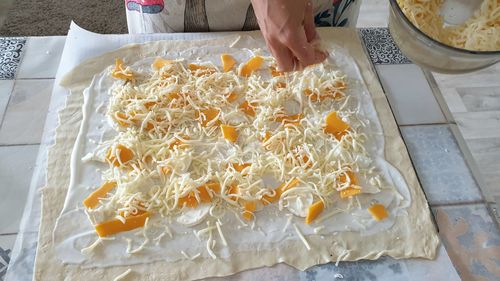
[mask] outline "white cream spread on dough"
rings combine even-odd
[[[72,154],[71,183],[62,213],[58,219],[54,234],[58,235],[58,228],[65,228],[71,235],[64,237],[56,247],[59,258],[68,263],[78,263],[85,267],[133,264],[161,260],[174,261],[186,258],[186,253],[201,253],[202,257],[229,258],[232,252],[266,247],[287,239],[302,240],[308,248],[307,238],[320,228],[322,234],[353,230],[367,235],[382,231],[392,226],[397,216],[407,215],[404,210],[410,205],[408,188],[400,173],[383,159],[383,135],[375,109],[354,61],[339,48],[325,64],[312,67],[302,75],[298,74],[273,78],[269,75],[251,76],[252,83],[245,85],[236,74],[227,73],[218,76],[222,81],[199,80],[197,85],[167,85],[155,94],[164,95],[180,90],[193,91],[200,87],[206,87],[204,101],[214,107],[224,105],[225,101],[219,97],[230,93],[217,93],[218,83],[229,83],[233,89],[243,91],[236,104],[247,98],[257,103],[272,94],[265,102],[265,107],[259,107],[253,121],[234,106],[222,111],[220,118],[223,122],[239,128],[241,146],[229,143],[221,137],[219,127],[185,126],[197,117],[187,118],[185,107],[163,112],[165,120],[184,129],[161,138],[152,115],[152,110],[144,110],[144,101],[131,100],[132,107],[136,105],[142,133],[150,120],[158,134],[142,137],[129,127],[118,126],[112,112],[124,109],[121,94],[154,92],[145,84],[156,71],[150,68],[154,58],[146,58],[129,65],[143,87],[111,78],[112,65],[103,73],[97,75],[84,93],[83,120]],[[208,181],[216,179],[220,182],[222,193],[230,188],[229,179],[237,179],[242,191],[235,196],[241,200],[260,198],[294,177],[301,178],[301,183],[283,193],[279,201],[265,206],[258,204],[252,222],[242,219],[240,206],[231,203],[229,198],[220,198],[192,209],[178,207],[175,202]],[[93,224],[114,218],[119,212],[132,213],[139,208],[137,201],[144,202],[155,212],[145,227],[115,235],[117,239],[100,241],[90,255],[83,255],[80,250],[97,241]],[[219,53],[230,53],[238,63],[243,63],[255,55],[253,51],[222,47],[208,47],[203,50],[189,50],[176,54],[168,54],[168,59],[183,58],[175,67],[186,67],[187,63],[210,64],[220,67]],[[325,142],[326,134],[321,138],[310,138],[321,130],[326,114],[334,109],[353,129],[354,138],[360,137],[364,142]],[[301,93],[304,89],[318,87],[331,80],[325,78],[341,79],[348,85],[345,96],[338,101],[328,99],[320,103],[313,103]],[[118,143],[131,147],[139,161],[127,174],[104,162],[106,151]],[[336,159],[335,166],[331,166],[331,174],[313,174],[308,171],[320,169],[298,160],[295,168],[275,159],[281,157],[298,158],[280,147],[280,138],[288,140],[316,165],[331,165],[324,159]],[[81,202],[89,195],[88,185],[97,187],[107,180],[117,181],[118,185],[96,209],[85,212]],[[349,187],[335,185],[347,165],[356,173],[362,193],[350,198],[339,198],[339,190]],[[303,112],[302,126],[311,130],[299,131],[268,121],[280,104],[287,115]],[[328,204],[321,215],[310,225],[303,223],[309,206],[320,198]],[[390,216],[381,222],[374,221],[367,209],[375,201],[385,206]],[[247,163],[261,163],[247,167],[241,172],[227,171],[228,163]],[[168,149],[173,136],[180,138],[182,142],[189,145],[188,149]],[[146,164],[148,155],[159,166],[169,167],[169,172],[165,175]],[[292,90],[270,90],[255,87],[265,85],[270,87],[279,82],[286,83]],[[273,153],[264,150],[260,134],[268,130],[274,132],[265,143]],[[271,59],[267,58],[261,72],[266,73]],[[138,249],[133,255],[125,253],[128,246]],[[108,111],[99,110],[103,104],[108,104]],[[196,109],[196,102],[187,100]],[[314,154],[315,148],[323,154]]]

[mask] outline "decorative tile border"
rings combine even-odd
[[[9,249],[4,250],[1,246],[0,249],[0,280],[4,280],[4,277],[6,273],[10,260],[10,256],[11,250]]]
[[[389,32],[388,28],[360,28],[359,32],[367,50],[371,60],[375,64],[411,64],[412,62],[402,53],[393,40]]]
[[[16,73],[19,66],[23,47],[26,43],[26,38],[0,38],[0,79],[14,79]]]

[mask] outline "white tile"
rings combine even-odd
[[[456,90],[461,98],[465,106],[469,112],[478,111],[500,111],[500,86],[495,87],[485,87],[463,88],[457,88]]]
[[[43,131],[53,86],[53,79],[41,79],[37,80],[17,80],[14,87],[5,115],[4,120],[0,129],[0,145],[4,144],[36,144],[40,143],[41,138]]]
[[[361,4],[359,17],[358,18],[357,27],[385,27],[387,26],[389,11],[389,1],[385,0],[364,0]]]
[[[0,80],[0,127],[2,123],[2,122],[9,99],[10,96],[14,85],[14,80]]]
[[[483,87],[500,86],[500,81],[499,77],[500,69],[500,63],[481,70],[469,73],[463,74],[446,74],[432,73],[441,89],[448,88],[462,88],[479,87]]]
[[[0,147],[0,173],[0,196],[1,200],[0,209],[0,214],[3,214],[0,223],[0,233],[15,233],[19,230],[19,225],[24,209],[31,179],[37,156],[39,147],[38,145],[26,145],[24,146],[8,146]]]
[[[17,234],[10,234],[8,235],[0,235],[0,248],[4,250],[12,250],[14,245]],[[0,264],[1,262],[1,254],[0,256]]]
[[[500,111],[485,111],[481,112],[469,112],[455,113],[454,116],[457,124],[465,140],[473,139],[494,138],[500,138]]]
[[[66,37],[64,36],[51,36],[49,37],[29,37],[26,44],[24,54],[17,75],[17,79],[48,78],[54,78],[60,61]]]
[[[466,140],[466,144],[467,144],[484,183],[481,187],[486,200],[489,202],[495,202],[496,197],[500,198],[500,188],[497,187],[500,182],[500,138],[483,138],[481,139],[472,139]]]
[[[453,114],[457,112],[464,112],[468,111],[461,97],[457,91],[456,89],[442,89],[441,92],[445,102],[448,107],[450,112]]]
[[[397,123],[401,125],[432,124],[446,123],[446,120],[421,69],[417,66],[412,64],[402,64],[400,65],[377,65],[376,68],[392,109],[395,115]]]
[[[427,199],[431,205],[440,204],[475,202],[483,200],[478,186],[451,131],[447,125],[424,125],[422,126],[409,126],[401,127],[401,132]]]

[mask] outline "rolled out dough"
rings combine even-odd
[[[161,41],[129,45],[101,56],[84,62],[74,70],[67,74],[61,85],[71,91],[64,108],[59,113],[60,124],[56,131],[56,143],[49,150],[47,173],[47,185],[42,192],[42,213],[37,254],[35,264],[34,280],[111,280],[129,268],[133,271],[132,280],[188,280],[217,276],[226,276],[248,269],[272,265],[283,262],[302,270],[315,265],[337,260],[348,261],[363,259],[376,259],[383,255],[387,255],[397,259],[404,258],[424,258],[431,259],[435,257],[439,241],[424,194],[421,189],[388,103],[368,60],[355,30],[349,29],[328,28],[318,30],[325,45],[337,44],[347,49],[357,63],[372,98],[384,131],[385,145],[385,159],[400,170],[410,189],[411,205],[407,210],[409,215],[398,218],[394,226],[386,231],[368,236],[362,236],[357,233],[341,232],[335,235],[309,236],[308,240],[313,250],[307,251],[301,241],[284,241],[271,248],[234,253],[230,260],[199,258],[193,261],[162,262],[102,268],[81,268],[76,265],[64,264],[55,256],[52,235],[56,219],[63,206],[70,179],[70,157],[82,117],[83,91],[90,83],[94,75],[100,72],[113,63],[115,58],[120,57],[132,61],[146,57],[151,57],[171,51],[179,51],[189,48],[211,45],[229,45],[237,38],[233,36],[210,40],[176,41]],[[245,48],[264,48],[265,44],[259,32],[243,33],[254,39],[245,41]]]

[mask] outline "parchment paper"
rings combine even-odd
[[[285,262],[301,269],[317,264],[335,260],[343,252],[343,248],[354,249],[344,256],[341,260],[375,259],[385,254],[397,258],[418,257],[431,258],[435,256],[438,240],[423,193],[420,188],[405,148],[386,99],[366,59],[355,30],[343,29],[321,29],[320,33],[326,44],[335,42],[348,49],[359,65],[366,83],[372,95],[385,134],[386,150],[386,159],[392,164],[400,169],[410,187],[412,203],[408,211],[411,214],[406,221],[398,221],[395,226],[385,233],[370,239],[362,238],[355,233],[335,237],[327,237],[323,240],[318,237],[310,238],[311,245],[319,251],[306,252],[302,244],[285,243],[279,247],[284,254],[284,258],[278,259],[277,251],[273,250],[243,253],[234,256],[231,263],[220,260],[200,260],[196,262],[182,262],[170,263],[158,262],[130,267],[136,272],[143,274],[140,280],[151,280],[194,279],[209,276],[222,276],[246,269]],[[78,266],[64,265],[54,258],[52,239],[53,226],[63,204],[69,179],[69,158],[79,126],[81,111],[82,97],[81,93],[95,72],[113,63],[114,57],[125,57],[141,55],[150,56],[155,54],[146,55],[141,46],[136,45],[116,52],[113,56],[105,57],[92,61],[81,72],[89,77],[72,77],[72,84],[79,85],[72,88],[72,94],[68,97],[67,106],[60,114],[60,126],[57,132],[55,146],[49,151],[47,185],[43,192],[42,218],[35,272],[35,280],[61,280],[67,278],[72,280],[100,278],[106,280],[111,279],[126,270],[126,267],[103,268],[82,270]],[[180,49],[211,44],[230,44],[235,37],[205,41],[187,41],[167,43],[152,43],[148,50],[163,51],[174,49]],[[334,240],[342,241],[342,247],[333,244]],[[247,33],[255,38],[259,37],[259,33]]]

